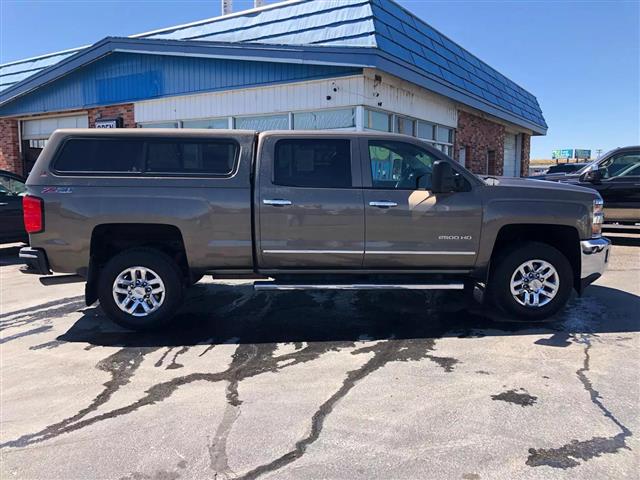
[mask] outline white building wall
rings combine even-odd
[[[134,110],[136,123],[199,119],[234,116],[255,115],[336,108],[362,105],[420,119],[450,127],[457,128],[457,110],[455,102],[410,83],[386,74],[381,74],[372,69],[365,69],[364,75],[359,75],[278,85],[256,87],[173,97],[136,102]],[[376,80],[376,73],[380,74],[381,81]]]
[[[364,81],[361,75],[331,79],[222,91],[136,102],[134,110],[136,123],[172,120],[183,120],[235,116],[267,114],[294,111],[314,110],[341,107],[362,104]]]
[[[373,69],[365,69],[364,105],[381,109],[454,128],[457,128],[457,107],[455,102],[411,83]],[[381,80],[375,79],[377,74]]]

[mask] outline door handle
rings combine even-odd
[[[369,202],[370,207],[371,206],[381,208],[385,208],[396,207],[398,204],[396,202],[388,201],[373,201]]]
[[[280,199],[263,199],[263,204],[267,205],[278,206],[288,206],[293,204],[290,200]]]
[[[5,202],[0,202],[0,206],[5,206],[9,204]]]

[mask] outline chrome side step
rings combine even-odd
[[[272,282],[254,282],[254,289],[262,291],[273,290],[460,290],[464,289],[464,283],[440,283],[400,284],[300,284],[279,284]]]
[[[640,224],[634,225],[623,225],[607,223],[604,223],[602,226],[603,230],[627,230],[640,231]]]

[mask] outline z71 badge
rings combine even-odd
[[[45,194],[46,193],[52,193],[67,194],[72,193],[72,188],[70,187],[44,187],[41,193]]]

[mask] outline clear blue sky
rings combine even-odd
[[[549,125],[547,137],[534,137],[532,141],[532,158],[548,158],[554,148],[585,148],[606,150],[618,146],[640,143],[640,1],[492,1],[443,1],[401,0],[400,3],[489,64],[536,95]],[[0,0],[0,63],[93,43],[106,36],[123,36],[220,15],[220,0],[132,0],[124,1]],[[234,0],[234,10],[249,8],[253,2],[246,0]]]

